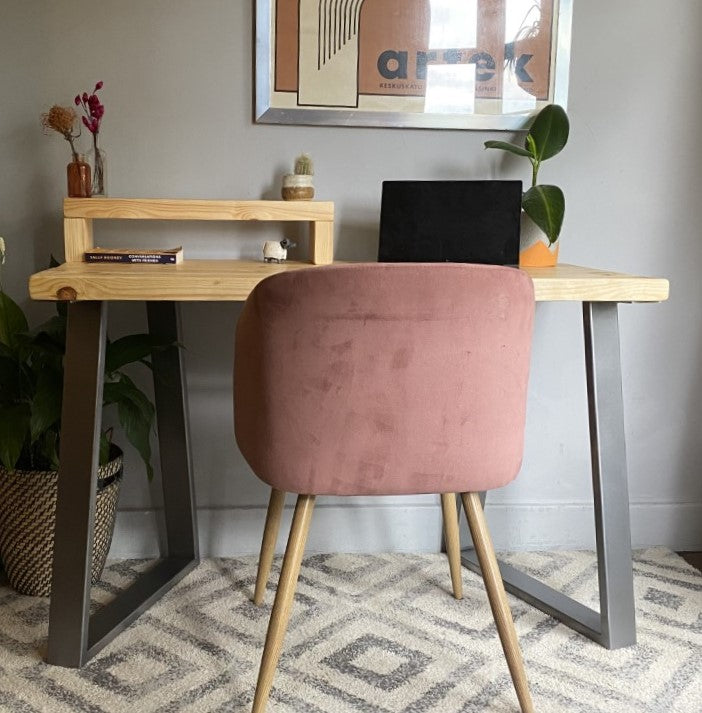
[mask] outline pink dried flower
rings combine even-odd
[[[85,116],[82,117],[83,124],[93,135],[94,143],[96,143],[101,121],[104,115],[105,109],[99,98],[96,94],[103,86],[103,81],[98,81],[96,84],[92,94],[85,92],[81,95],[77,95],[75,99],[76,106],[81,105]]]

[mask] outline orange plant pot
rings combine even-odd
[[[523,267],[551,267],[557,264],[559,248],[559,240],[549,246],[548,237],[531,219],[527,214],[522,211],[520,225],[520,242],[519,265]]]
[[[556,266],[558,259],[559,245],[558,241],[550,247],[542,241],[538,241],[524,250],[520,250],[519,259],[519,265],[523,267],[547,267]]]

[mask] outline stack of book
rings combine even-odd
[[[84,261],[92,263],[140,263],[163,264],[180,264],[183,259],[183,252],[182,247],[167,249],[119,249],[94,247],[84,253]]]

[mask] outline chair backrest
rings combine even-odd
[[[310,268],[282,273],[263,280],[250,294],[240,317],[236,334],[234,385],[236,439],[256,475],[276,489],[295,493],[351,495],[474,491],[498,487],[514,479],[521,465],[534,304],[533,287],[528,275],[514,268],[465,264],[370,264]]]

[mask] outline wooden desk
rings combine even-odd
[[[154,354],[154,385],[161,463],[164,476],[164,505],[168,552],[158,565],[93,617],[89,617],[91,544],[99,434],[101,424],[106,308],[109,301],[137,300],[146,302],[150,332],[168,341],[180,342],[178,303],[186,301],[243,301],[257,283],[270,274],[332,261],[333,205],[304,203],[300,214],[285,202],[193,201],[136,201],[121,199],[68,199],[65,203],[66,264],[30,277],[30,295],[37,300],[68,300],[68,324],[62,421],[63,425],[47,661],[57,665],[80,667],[198,564],[199,551],[181,354],[177,348]],[[550,268],[529,268],[538,301],[582,301],[601,611],[596,612],[503,563],[500,567],[508,590],[610,649],[630,645],[636,641],[617,304],[621,302],[657,302],[668,298],[668,280],[634,276],[567,265]],[[92,246],[93,218],[128,218],[194,220],[303,220],[310,223],[310,262],[275,265],[256,261],[218,260],[187,260],[178,266],[85,264],[80,261],[83,251]],[[463,560],[467,568],[478,569],[473,552],[466,549]]]
[[[186,260],[178,265],[152,265],[88,264],[81,262],[73,262],[35,274],[30,279],[30,294],[34,299],[47,300],[66,299],[66,294],[78,301],[104,300],[139,301],[244,301],[256,284],[267,276],[284,271],[309,267],[311,263],[287,262],[279,265],[250,260]],[[641,302],[657,302],[668,298],[668,281],[664,279],[641,277],[569,265],[560,265],[553,268],[523,268],[533,279],[536,301]]]

